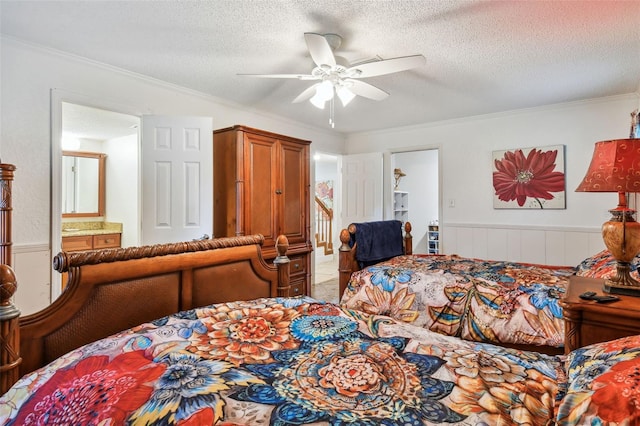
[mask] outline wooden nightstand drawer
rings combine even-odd
[[[597,303],[596,301],[580,299],[579,295],[587,291],[593,291],[600,295],[604,294],[603,289],[604,280],[572,276],[570,280],[565,297],[560,303],[563,308],[563,314],[565,325],[565,354],[569,352],[583,346],[638,334],[640,334],[640,297],[617,295],[621,300],[610,303]]]
[[[78,236],[62,237],[62,250],[67,252],[76,251],[91,250],[93,247],[93,237],[90,235],[86,236]]]
[[[93,249],[110,248],[115,248],[120,247],[121,243],[121,234],[117,233],[113,234],[93,235]]]

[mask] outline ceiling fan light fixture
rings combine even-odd
[[[333,98],[334,94],[334,87],[333,83],[329,80],[324,80],[316,89],[316,96],[322,97],[321,98],[325,101],[327,101]]]
[[[310,102],[316,107],[319,109],[324,109],[325,104],[326,100],[316,92],[316,94],[310,98]]]
[[[336,88],[336,92],[342,103],[343,107],[345,107],[354,99],[356,95],[350,90],[347,88],[343,86],[339,86]]]
[[[334,88],[333,83],[329,80],[325,80],[316,86],[316,90],[314,96],[310,98],[310,102],[315,106],[320,109],[324,109],[325,102],[331,100],[334,96]]]

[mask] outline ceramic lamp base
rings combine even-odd
[[[616,262],[616,275],[605,280],[604,289],[606,293],[640,296],[640,282],[631,276],[631,263],[640,251],[640,223],[636,222],[633,216],[635,211],[627,208],[625,207],[609,211],[613,214],[610,221],[604,223],[602,229],[603,240]]]
[[[631,296],[640,297],[640,287],[619,286],[613,285],[608,285],[606,281],[603,287],[603,292],[610,294],[615,294]]]
[[[625,262],[617,261],[617,272],[615,276],[610,278],[605,279],[603,290],[604,292],[612,294],[617,294],[635,296],[640,296],[640,282],[634,279],[630,274],[631,268],[629,262]]]

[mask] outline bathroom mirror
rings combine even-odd
[[[63,151],[62,162],[62,217],[97,217],[104,216],[105,206],[105,164],[106,154],[89,152],[69,151]]]

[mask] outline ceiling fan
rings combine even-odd
[[[417,55],[387,59],[369,61],[355,65],[350,65],[341,58],[334,55],[334,51],[340,45],[342,38],[336,34],[305,33],[304,36],[310,55],[316,66],[312,69],[311,74],[238,74],[245,76],[267,78],[286,78],[303,80],[318,81],[299,94],[292,102],[297,103],[310,99],[311,103],[317,107],[322,109],[327,101],[333,100],[335,93],[345,107],[355,96],[360,96],[374,100],[382,100],[388,97],[389,93],[360,79],[404,71],[424,65],[426,61],[424,55]]]

